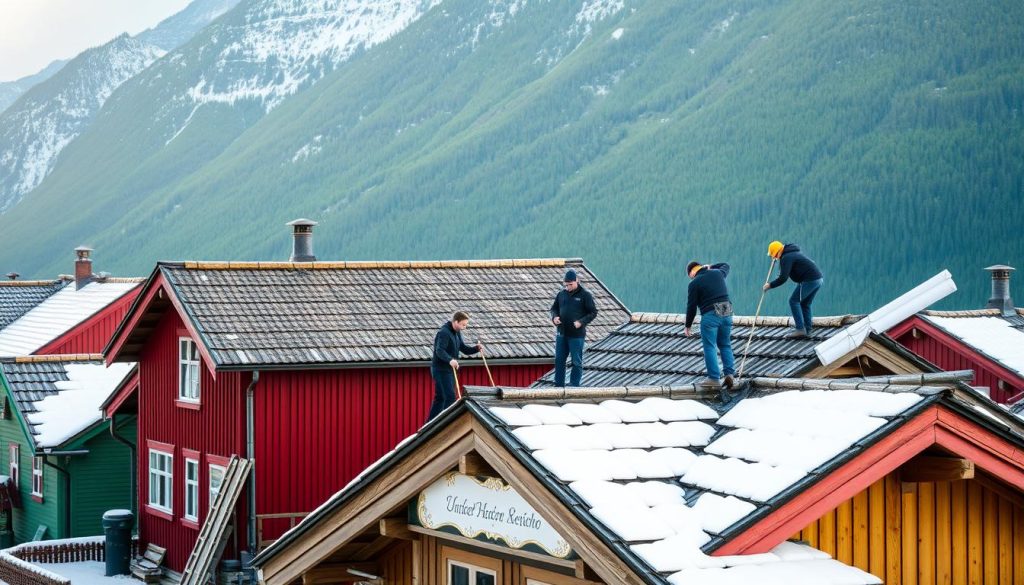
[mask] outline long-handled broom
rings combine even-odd
[[[766,291],[762,285],[762,289],[759,302],[758,302],[750,332],[744,350],[739,370],[736,378],[741,380],[744,369],[745,363],[756,325]],[[777,259],[773,257],[764,284],[768,284]]]

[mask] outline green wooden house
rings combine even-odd
[[[12,500],[21,504],[12,511],[14,542],[88,536],[102,534],[101,517],[108,509],[132,509],[134,500],[132,467],[134,446],[137,437],[135,417],[118,417],[115,422],[102,419],[100,407],[107,397],[126,384],[134,383],[134,365],[115,364],[108,368],[97,356],[59,356],[31,356],[0,359],[0,380],[3,392],[0,408],[0,472],[11,478],[6,486],[19,492]]]

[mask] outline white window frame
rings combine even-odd
[[[42,456],[34,456],[32,460],[32,488],[31,495],[39,497],[43,497],[44,483],[43,470],[44,464]]]
[[[173,515],[173,464],[174,454],[165,451],[149,448],[149,470],[148,474],[149,484],[147,501],[149,507]],[[166,470],[154,466],[154,455],[158,458],[167,458]],[[159,489],[153,489],[161,484],[165,487],[166,502],[158,501]]]
[[[199,460],[192,458],[184,458],[184,506],[183,519],[198,522],[199,510]],[[190,480],[190,466],[194,475]]]
[[[209,480],[208,484],[209,490],[208,494],[209,498],[208,503],[208,510],[212,510],[214,502],[222,487],[226,472],[226,466],[215,464],[209,464]],[[215,471],[220,473],[220,480],[216,488],[214,488],[214,475]]]
[[[452,581],[451,576],[451,567],[456,566],[469,570],[469,584],[475,583],[477,574],[485,574],[493,577],[495,585],[500,584],[497,571],[477,566],[467,562],[459,561],[450,558],[447,559],[446,576],[446,584],[451,585]]]
[[[20,445],[16,443],[9,444],[9,476],[15,488],[20,488]]]
[[[199,352],[197,344],[190,337],[178,337],[178,400],[193,403],[200,403],[201,391],[201,378]]]

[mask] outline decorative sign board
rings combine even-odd
[[[450,472],[420,493],[416,502],[414,521],[423,527],[432,529],[453,528],[464,537],[497,541],[513,549],[536,548],[551,556],[564,559],[572,557],[573,552],[566,541],[516,492],[500,478],[482,479]]]

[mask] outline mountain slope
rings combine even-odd
[[[190,38],[212,20],[226,11],[239,0],[196,0],[180,13],[163,21],[156,27],[133,37],[124,34],[99,47],[89,49],[70,61],[48,79],[31,87],[9,108],[0,115],[0,213],[7,211],[37,186],[52,169],[61,151],[88,127],[99,110],[116,88],[167,52]]]
[[[2,112],[12,104],[24,93],[36,85],[50,78],[60,70],[67,61],[63,60],[55,60],[39,72],[15,80],[4,82],[0,82],[0,112]]]
[[[267,101],[254,105],[254,123],[235,107],[231,117],[199,107],[187,129],[154,156],[133,157],[131,152],[152,152],[166,134],[137,137],[145,123],[126,120],[131,111],[151,120],[140,96],[103,112],[112,118],[96,125],[27,203],[0,220],[0,250],[32,251],[18,256],[20,272],[58,270],[61,252],[87,240],[119,269],[144,272],[155,258],[284,259],[289,244],[281,223],[305,215],[322,221],[315,248],[322,259],[581,255],[632,308],[680,311],[686,286],[681,268],[690,258],[733,263],[732,285],[739,312],[752,312],[768,265],[764,247],[773,239],[798,242],[823,265],[827,282],[815,308],[822,312],[868,311],[946,266],[979,304],[987,297],[982,265],[1024,262],[1021,197],[1024,178],[1021,107],[1024,103],[1024,47],[1008,41],[1024,33],[1024,6],[1005,0],[967,8],[938,2],[650,1],[563,2],[446,0],[389,40],[357,54],[308,90],[284,98],[264,116]],[[52,233],[35,236],[23,223],[54,216],[71,200],[76,211],[57,220]],[[768,312],[785,312],[785,292],[769,293]],[[194,87],[194,79],[169,81],[175,87]],[[118,136],[132,136],[116,148],[104,147]]]

